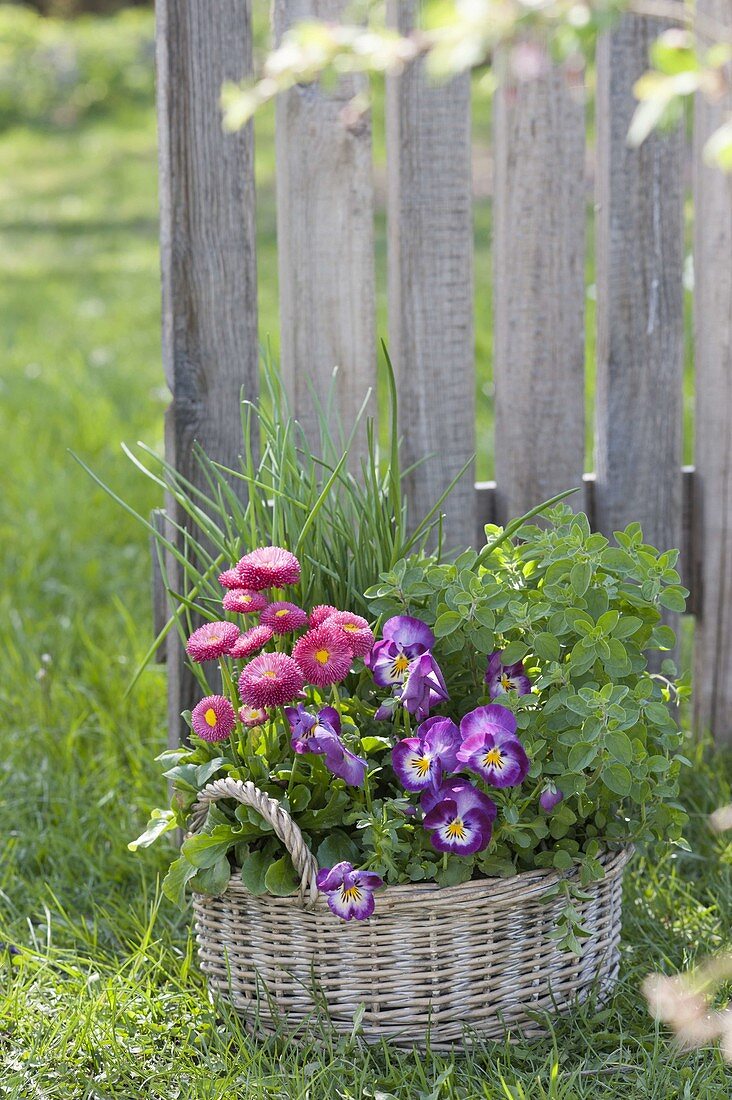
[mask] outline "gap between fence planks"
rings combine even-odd
[[[327,93],[318,84],[298,85],[276,99],[276,172],[281,344],[281,366],[290,401],[313,447],[319,441],[317,403],[326,406],[334,367],[338,368],[335,389],[338,410],[347,436],[370,387],[374,391],[365,415],[376,415],[376,349],[372,155],[370,112],[348,116],[349,103],[367,84],[362,76],[345,76]],[[317,18],[337,21],[346,9],[346,0],[273,0],[274,37],[279,42],[284,31],[299,20]],[[365,452],[365,423],[353,446],[356,459]]]
[[[468,73],[446,83],[437,84],[426,75],[422,62],[415,62],[400,75],[387,78],[386,138],[387,170],[389,344],[397,378],[404,469],[426,458],[404,481],[412,519],[426,515],[475,450],[475,377],[473,323],[473,255],[470,84]],[[445,540],[449,546],[468,545],[474,537],[475,519],[471,467],[445,503]],[[390,0],[387,11],[390,23],[404,33],[419,25],[422,4],[415,0]]]
[[[544,77],[515,85],[505,73],[506,81],[495,93],[494,299],[495,457],[498,514],[502,521],[573,485],[580,485],[584,466],[584,414],[585,184],[584,180],[585,122],[582,90],[568,87],[566,75],[554,68]],[[584,503],[570,499],[569,503],[578,510]]]
[[[699,614],[695,634],[695,719],[698,730],[713,733],[717,744],[732,745],[732,174],[723,174],[717,166],[703,164],[703,147],[708,137],[724,120],[726,112],[732,111],[732,92],[728,92],[726,100],[713,106],[700,97],[696,103],[694,204],[695,212],[694,270],[695,274],[696,437],[697,497],[698,502],[697,551],[699,566]],[[732,16],[729,0],[697,0],[698,15],[710,17],[728,25]]]
[[[228,465],[235,465],[241,446],[239,394],[242,387],[250,400],[258,394],[258,354],[255,251],[253,138],[251,124],[235,134],[225,134],[221,126],[220,94],[223,81],[240,79],[251,70],[252,41],[250,0],[218,0],[215,19],[207,0],[157,0],[156,20],[163,354],[166,380],[173,399],[166,416],[166,456],[192,484],[206,488],[191,451],[195,440],[212,456]],[[184,733],[180,714],[193,700],[193,679],[185,670],[181,645],[176,631],[171,631],[167,641],[169,677],[169,738],[174,745]],[[172,559],[166,564],[174,587],[181,592],[180,569]],[[170,501],[166,502],[170,516],[183,521]]]

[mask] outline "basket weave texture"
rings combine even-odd
[[[191,828],[200,828],[210,802],[229,797],[258,809],[289,850],[302,882],[297,897],[252,896],[235,872],[221,897],[194,895],[193,903],[200,962],[211,990],[223,996],[258,1031],[306,1031],[325,1006],[335,1030],[351,1034],[356,1014],[361,1012],[360,1031],[368,1042],[386,1038],[397,1046],[448,1049],[477,1037],[499,1039],[509,1030],[529,1038],[545,1033],[543,1025],[531,1016],[541,1011],[562,1012],[594,992],[604,997],[618,978],[622,877],[631,849],[601,855],[606,877],[587,888],[588,900],[575,902],[590,935],[583,941],[581,958],[559,950],[552,936],[564,899],[550,894],[563,874],[545,870],[527,871],[508,879],[482,879],[443,889],[432,883],[388,887],[378,893],[375,916],[365,922],[341,922],[331,913],[315,885],[317,865],[294,822],[280,804],[250,784],[228,779],[214,782],[200,793]]]

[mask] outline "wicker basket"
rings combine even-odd
[[[603,855],[605,877],[587,889],[591,899],[577,903],[589,933],[581,958],[559,950],[551,936],[562,901],[546,895],[562,876],[556,871],[535,870],[507,879],[483,879],[448,888],[422,884],[389,887],[378,894],[376,914],[367,922],[341,922],[334,917],[315,887],[317,865],[298,828],[280,804],[250,784],[224,778],[202,790],[192,816],[192,830],[201,828],[210,802],[229,797],[257,809],[284,843],[302,880],[297,897],[252,896],[235,872],[223,896],[193,896],[200,962],[210,987],[246,1016],[248,1024],[263,1034],[280,1029],[305,1032],[326,1006],[333,1026],[340,1032],[351,1033],[358,1012],[361,1032],[368,1042],[387,1038],[400,1047],[429,1046],[438,1050],[469,1042],[472,1037],[499,1038],[509,1030],[529,1038],[545,1031],[536,1013],[565,1011],[593,991],[606,996],[618,975],[622,877],[631,849]]]

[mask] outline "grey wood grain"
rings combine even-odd
[[[346,77],[328,92],[316,84],[300,85],[278,98],[276,108],[276,162],[281,348],[281,366],[292,406],[313,446],[318,442],[317,417],[312,388],[322,405],[326,405],[334,368],[338,368],[335,393],[344,428],[348,434],[370,387],[375,390],[376,358],[372,153],[370,114],[350,118],[349,103],[366,86],[362,77]],[[287,27],[304,18],[338,19],[347,6],[345,0],[273,0],[274,33],[278,42]],[[359,432],[356,451],[364,449],[365,429]],[[375,395],[369,403],[367,415],[376,415]]]
[[[584,179],[585,122],[583,98],[570,89],[563,74],[553,69],[546,76],[516,86],[505,82],[495,95],[494,304],[495,463],[498,492],[498,514],[502,522],[573,486],[581,486],[584,466],[584,295],[585,184]],[[583,507],[582,493],[567,501],[575,508]]]
[[[647,540],[663,549],[680,546],[681,522],[682,392],[683,352],[683,136],[679,128],[668,134],[654,134],[636,150],[627,145],[627,133],[636,104],[632,89],[636,80],[648,67],[648,48],[665,26],[656,20],[624,15],[616,29],[601,38],[598,51],[597,134],[597,273],[596,504],[598,525],[606,534],[639,520]]]
[[[732,110],[732,92],[725,101],[712,106],[700,97],[695,108],[695,237],[694,244],[695,306],[694,313],[696,380],[695,458],[697,487],[697,561],[702,586],[695,636],[695,721],[700,732],[712,731],[718,744],[732,745],[732,176],[702,162],[702,149],[709,135],[724,121],[725,111]],[[728,0],[698,0],[698,12],[729,23],[731,13]]]
[[[202,482],[191,452],[193,442],[198,440],[214,459],[234,465],[241,448],[239,397],[241,386],[250,399],[258,393],[258,357],[254,207],[253,138],[251,125],[235,134],[223,133],[219,100],[223,80],[240,79],[251,69],[251,0],[218,0],[214,19],[208,0],[157,0],[156,14],[161,260],[163,311],[163,358],[172,400],[166,419],[166,453],[169,460],[196,485]],[[191,681],[183,674],[181,646],[173,631],[168,646],[170,739],[175,744],[183,730],[179,714],[191,701]]]
[[[475,382],[473,316],[473,241],[472,218],[470,84],[467,74],[440,86],[427,77],[420,62],[387,80],[388,261],[389,345],[398,381],[404,467],[431,454],[405,481],[411,519],[425,515],[475,450]],[[476,528],[474,471],[471,466],[446,502],[445,542],[449,546],[472,545]],[[419,22],[421,5],[416,0],[394,3],[388,4],[389,20],[405,33]]]
[[[151,534],[149,540],[152,567],[151,574],[151,593],[153,628],[153,637],[157,637],[165,626],[170,614],[166,590],[158,553],[158,544],[155,536]],[[156,509],[151,512],[150,522],[161,535],[165,535],[166,527],[166,518],[164,509]],[[164,663],[167,658],[167,648],[165,641],[156,650],[154,659],[159,663]]]

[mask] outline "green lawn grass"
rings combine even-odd
[[[160,363],[154,119],[150,109],[112,118],[97,116],[65,131],[16,128],[0,136],[0,427],[3,461],[0,500],[0,702],[4,719],[0,781],[0,940],[22,949],[14,962],[0,948],[0,1098],[112,1100],[211,1098],[466,1098],[728,1098],[732,1076],[715,1050],[681,1055],[648,1017],[638,987],[650,968],[674,969],[726,943],[732,915],[732,850],[707,830],[704,814],[730,798],[726,760],[707,761],[690,745],[697,766],[685,782],[693,853],[634,864],[627,884],[622,977],[617,993],[598,1015],[591,1006],[575,1012],[545,1041],[480,1046],[468,1056],[410,1055],[363,1047],[358,1039],[301,1044],[251,1041],[236,1021],[210,1006],[195,961],[188,914],[175,912],[157,893],[165,852],[131,855],[125,847],[166,793],[151,759],[165,744],[163,671],[148,670],[127,702],[123,692],[150,639],[149,558],[145,534],[88,481],[66,452],[72,447],[143,514],[158,501],[118,451],[122,440],[160,445],[165,394]],[[277,335],[272,155],[267,153],[271,116],[260,124],[259,206],[262,331]],[[488,353],[491,337],[484,312],[477,345]],[[477,213],[483,239],[490,228],[486,205]],[[476,266],[487,277],[485,239]]]

